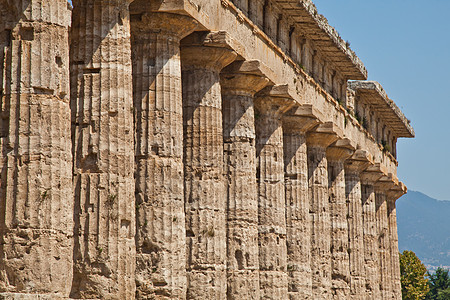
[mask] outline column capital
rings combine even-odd
[[[346,160],[345,164],[345,168],[346,172],[355,173],[360,173],[373,163],[373,157],[368,151],[359,149],[355,151],[355,152],[350,158]]]
[[[353,155],[355,151],[356,146],[354,142],[347,138],[343,138],[345,139],[340,139],[335,142],[327,148],[326,153],[326,154],[328,161],[342,161],[347,159]]]
[[[407,188],[403,183],[399,181],[398,184],[396,184],[387,191],[386,194],[388,201],[395,201],[402,196],[407,193]]]
[[[221,81],[222,91],[226,91],[239,94],[240,93],[248,94],[252,96],[269,84],[269,79],[264,75],[269,70],[263,63],[257,60],[251,60],[249,61],[236,61],[226,67],[221,71]]]
[[[238,45],[238,43],[231,38],[226,32],[194,32],[182,40],[180,44],[181,48],[181,62],[183,70],[198,69],[212,69],[218,71],[222,70],[226,66],[233,62],[237,58],[237,53],[232,49],[233,45]]]
[[[382,175],[377,181],[374,185],[376,192],[380,192],[385,193],[391,188],[393,184],[392,180],[390,176],[391,174],[382,173]]]
[[[332,122],[327,122],[317,126],[306,133],[306,139],[308,146],[317,146],[321,147],[326,148],[343,136],[343,131]]]
[[[384,175],[381,173],[377,172],[373,172],[365,170],[360,174],[361,179],[361,183],[367,185],[373,185]]]
[[[171,36],[181,39],[193,32],[198,27],[198,21],[189,16],[185,15],[170,13],[146,11],[145,8],[135,6],[133,2],[130,6],[130,20],[132,24],[134,34],[136,39],[145,39],[149,37],[144,33],[153,32],[159,34]],[[142,35],[138,34],[142,31]]]
[[[231,36],[228,32],[224,31],[197,31],[184,38],[181,42],[181,46],[195,46],[216,47],[223,48],[235,51],[237,53],[241,56],[245,53],[245,47],[238,41]]]
[[[290,94],[288,85],[270,85],[272,86],[267,86],[257,93],[255,96],[254,102],[255,106],[258,110],[267,114],[273,114],[277,118],[281,118],[283,114],[287,112],[291,108],[296,104]]]
[[[311,105],[301,105],[291,108],[283,117],[283,131],[286,133],[300,133],[304,134],[308,131],[320,124],[321,124],[324,119],[324,116],[321,111],[320,111]]]

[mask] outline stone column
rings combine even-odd
[[[307,133],[308,175],[309,182],[310,212],[312,221],[311,236],[311,262],[312,284],[313,299],[332,299],[331,284],[331,230],[330,209],[328,197],[328,175],[326,153],[326,148],[336,141],[342,133],[336,133],[338,129],[333,123],[329,122],[318,126]]]
[[[309,211],[308,179],[307,150],[305,133],[309,130],[318,125],[318,112],[313,109],[312,106],[301,106],[291,110],[283,117],[284,153],[285,175],[286,215],[287,255],[288,289],[288,295],[290,300],[299,299],[312,299],[311,254],[310,256],[311,232],[311,219]]]
[[[223,151],[222,102],[219,71],[236,58],[237,54],[228,48],[218,47],[227,40],[221,39],[216,32],[207,35],[194,33],[183,41],[181,50],[182,68],[184,136],[184,157],[186,230],[188,298],[193,299],[225,299],[227,283],[226,276],[226,203]],[[204,44],[209,40],[213,40],[213,43]]]
[[[0,1],[0,120],[0,175],[0,299],[59,299],[69,296],[72,275],[73,229],[72,170],[69,91],[69,55],[68,32],[71,14],[65,0],[40,1],[35,0]]]
[[[388,190],[391,184],[386,176],[382,176],[375,184],[376,216],[378,245],[379,243],[378,253],[379,265],[378,263],[380,278],[380,299],[393,299],[392,290],[392,281],[391,266],[389,248],[390,243],[387,204],[385,191]]]
[[[365,272],[366,276],[366,289],[367,297],[371,299],[381,299],[380,287],[379,260],[378,254],[379,245],[377,233],[376,210],[376,199],[374,187],[374,183],[380,178],[382,174],[378,172],[372,172],[367,170],[361,173],[361,182],[362,198],[364,245]]]
[[[403,183],[399,182],[398,185],[395,185],[386,193],[388,210],[389,233],[390,239],[390,252],[392,275],[393,299],[400,300],[402,299],[401,288],[401,278],[399,257],[398,236],[397,226],[396,207],[395,203],[397,199],[406,193],[406,188]]]
[[[96,1],[92,0],[74,0],[70,50],[72,129],[74,162],[75,224],[74,274],[71,297],[79,298],[126,299],[134,298],[135,290],[135,224],[134,167],[134,157],[131,50],[130,45],[129,0]]]
[[[360,173],[369,165],[370,160],[362,150],[357,150],[353,156],[346,161],[345,168],[346,193],[348,208],[348,212],[349,246],[348,250],[350,259],[350,295],[349,299],[365,299],[366,295],[365,282],[364,256],[363,219],[361,196],[361,190]]]
[[[256,147],[258,198],[258,228],[260,292],[261,299],[287,299],[288,287],[287,273],[286,224],[285,194],[284,181],[283,136],[281,116],[294,102],[279,88],[285,88],[287,93],[287,86],[273,86],[265,89],[257,95],[254,102],[255,108]]]
[[[331,222],[331,277],[332,299],[348,299],[350,294],[350,268],[348,248],[349,248],[348,239],[347,206],[345,186],[345,182],[344,161],[351,156],[354,152],[355,147],[348,138],[337,141],[327,149],[328,172],[329,184],[329,199]]]
[[[227,299],[260,299],[259,281],[258,234],[258,201],[257,194],[256,171],[255,129],[254,124],[255,118],[253,102],[254,94],[266,86],[268,81],[260,72],[261,64],[257,61],[247,61],[243,62],[236,62],[225,68],[221,75],[223,110],[224,149],[224,164],[227,184],[226,188],[227,204]]]
[[[163,299],[185,299],[187,283],[186,276],[186,241],[184,201],[183,141],[182,90],[180,52],[180,40],[194,30],[196,24],[190,17],[174,14],[145,12],[146,7],[136,2],[130,6],[131,15],[134,111],[136,142],[135,171],[136,193],[136,280],[137,298],[163,297]]]

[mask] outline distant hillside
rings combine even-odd
[[[450,266],[450,201],[439,201],[419,192],[411,191],[397,201],[397,215],[398,223],[399,245],[400,251],[407,250],[413,250],[416,254],[429,269],[434,269],[438,266]]]

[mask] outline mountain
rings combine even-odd
[[[404,250],[413,250],[430,271],[440,266],[445,266],[450,269],[450,201],[442,201],[434,199],[422,193],[414,191],[410,191],[397,201],[397,212],[399,243],[400,253]]]

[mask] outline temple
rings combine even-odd
[[[397,175],[397,139],[415,137],[411,124],[377,81],[367,81],[367,71],[361,61],[309,0],[73,0],[71,5],[65,0],[0,0],[0,299],[28,300],[73,299],[328,299],[401,299],[401,289],[395,201],[408,191]]]

